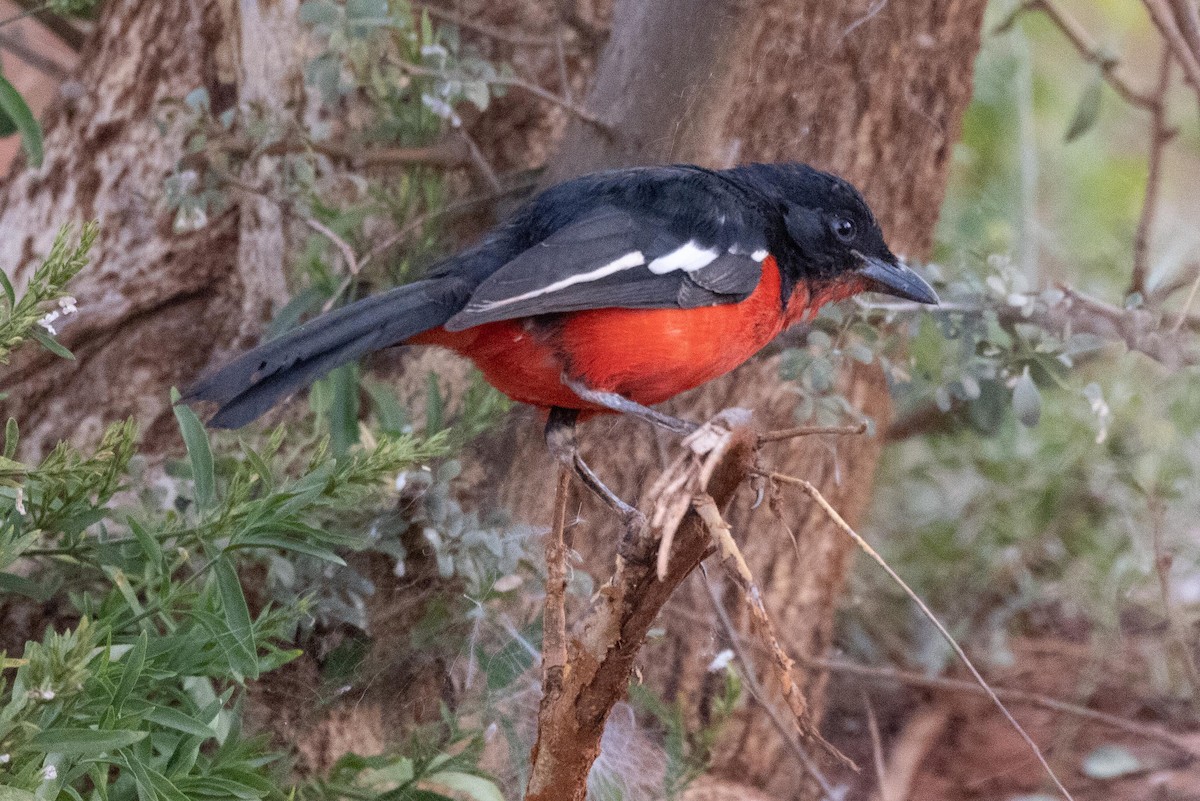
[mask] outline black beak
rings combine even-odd
[[[939,299],[935,291],[929,284],[906,265],[856,253],[863,261],[865,265],[859,272],[868,279],[868,291],[875,291],[924,304],[939,305]]]

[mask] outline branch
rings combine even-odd
[[[68,77],[69,73],[59,62],[46,56],[30,47],[18,38],[0,32],[0,48],[8,51],[30,66],[57,81],[62,81]]]
[[[1165,0],[1143,0],[1155,25],[1163,36],[1167,45],[1183,68],[1186,78],[1199,95],[1200,93],[1200,54],[1193,50],[1177,24],[1172,13]]]
[[[656,615],[680,583],[688,576],[710,551],[710,539],[701,518],[693,512],[686,515],[679,526],[666,578],[660,582],[654,571],[654,537],[648,532],[624,549],[627,556],[619,556],[612,576],[594,596],[591,608],[567,638],[567,656],[560,687],[547,688],[538,714],[538,733],[531,757],[531,777],[526,793],[526,801],[584,801],[588,773],[599,752],[601,735],[612,707],[625,694],[635,658]],[[755,458],[756,434],[745,426],[723,433],[721,454],[708,466],[705,457],[697,453],[693,468],[710,467],[711,477],[706,489],[719,507],[725,507],[750,473]]]
[[[589,110],[536,84],[515,76],[511,77],[496,76],[485,80],[487,84],[517,88],[560,107],[605,132],[610,131],[610,126],[600,117]],[[468,76],[456,75],[408,63],[400,63],[396,65],[402,70],[412,75],[462,81],[471,80]]]
[[[1156,101],[1151,113],[1148,171],[1144,200],[1133,244],[1133,262],[1130,291],[1145,294],[1145,284],[1148,268],[1149,243],[1158,205],[1159,188],[1161,183],[1162,161],[1166,146],[1175,133],[1167,127],[1165,99],[1169,89],[1172,58],[1171,49],[1164,44],[1160,64],[1158,79],[1154,95]]]
[[[1104,726],[1164,744],[1194,760],[1200,760],[1200,745],[1165,729],[1056,699],[1045,695],[1022,690],[996,687],[992,690],[1001,699],[1010,703],[1032,706],[1088,720]],[[864,666],[843,661],[802,655],[797,655],[797,661],[807,666],[881,682],[894,681],[910,686],[943,691],[987,695],[975,682],[941,677],[932,677],[925,674],[892,668]]]
[[[20,16],[33,16],[40,24],[75,51],[81,50],[88,31],[68,18],[47,10],[47,3],[42,0],[14,0],[17,6],[24,10]],[[11,20],[4,20],[1,24],[6,23]]]
[[[432,17],[444,20],[462,28],[474,31],[488,38],[519,46],[547,48],[556,47],[559,37],[551,35],[536,35],[503,29],[437,6],[422,4],[414,4],[413,9],[427,13]]]
[[[1159,97],[1136,90],[1116,71],[1120,61],[1095,43],[1083,27],[1050,0],[1028,0],[1025,4],[1015,11],[1012,18],[1029,11],[1041,11],[1054,23],[1071,43],[1083,59],[1099,68],[1106,82],[1127,102],[1137,107],[1153,111],[1159,103]]]

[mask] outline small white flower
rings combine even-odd
[[[57,768],[53,765],[48,765],[42,769],[40,775],[43,781],[55,781],[58,777],[58,773]]]
[[[25,515],[28,513],[24,501],[24,492],[23,487],[18,487],[17,489],[15,501],[15,508],[18,514]]]
[[[7,753],[2,753],[0,756],[0,765],[7,764],[11,761],[11,755]]]
[[[735,655],[731,649],[724,649],[716,655],[707,668],[708,672],[717,672],[725,669],[732,661]]]
[[[76,313],[78,311],[76,298],[70,296],[66,296],[59,299],[58,302],[61,312],[64,316]]]
[[[399,492],[403,491],[408,481],[407,473],[401,472],[396,476],[395,483],[395,490]]]
[[[41,696],[44,701],[52,701],[56,696],[55,690],[47,688],[47,689],[42,690]]]
[[[50,311],[43,317],[38,323],[52,335],[56,335],[57,332],[52,323],[57,320],[62,315],[57,311]]]

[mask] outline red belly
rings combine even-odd
[[[457,332],[435,329],[412,338],[409,343],[443,345],[473,360],[491,384],[514,400],[537,406],[601,410],[577,397],[560,382],[564,372],[594,389],[612,391],[646,405],[654,405],[731,371],[769,343],[786,326],[809,311],[808,295],[801,285],[794,291],[784,315],[780,295],[780,275],[773,257],[763,262],[763,278],[751,296],[739,303],[689,309],[599,309],[567,314],[554,324],[542,325],[526,319],[496,322]]]

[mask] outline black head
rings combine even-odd
[[[899,260],[889,249],[874,215],[857,189],[845,180],[802,164],[755,164],[733,170],[751,189],[767,197],[778,222],[771,248],[783,269],[795,271],[795,277],[812,281],[842,281],[858,279],[864,290],[881,292],[921,303],[938,304],[938,298],[931,286]]]

